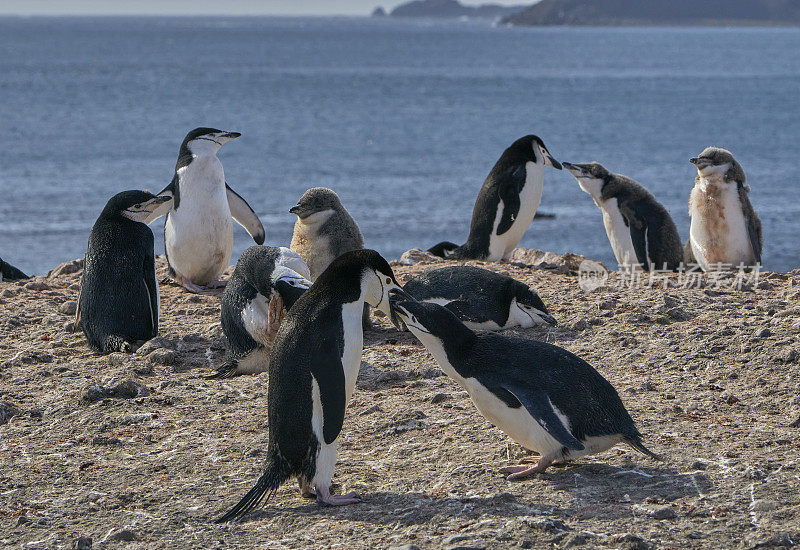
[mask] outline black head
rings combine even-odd
[[[392,299],[392,308],[413,334],[419,338],[427,347],[432,342],[428,341],[431,337],[440,340],[445,348],[462,343],[471,338],[476,334],[463,324],[453,312],[443,306],[433,303],[413,301],[403,301]]]
[[[747,181],[743,168],[735,159],[730,151],[716,147],[708,147],[697,157],[691,158],[690,162],[696,166],[699,174],[702,176],[718,175],[729,181],[735,181],[743,184]]]
[[[113,196],[107,203],[101,214],[100,218],[109,218],[121,216],[131,220],[144,223],[157,207],[171,198],[164,196],[157,196],[145,191],[133,190],[121,192]]]
[[[512,155],[517,162],[533,162],[553,167],[559,170],[562,170],[562,165],[552,157],[541,138],[535,135],[527,135],[514,142],[506,151],[503,155]]]
[[[290,208],[289,212],[296,215],[303,220],[315,214],[327,211],[335,212],[344,209],[338,196],[333,190],[323,187],[316,187],[308,190],[300,197],[296,206]]]
[[[216,154],[220,147],[226,143],[241,136],[241,133],[237,132],[223,131],[215,128],[201,127],[189,132],[184,139],[179,150],[179,159],[194,155],[205,154]]]
[[[578,164],[564,162],[562,166],[574,176],[583,190],[593,196],[596,200],[600,198],[602,193],[603,187],[611,175],[607,169],[597,162]]]

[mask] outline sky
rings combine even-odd
[[[368,15],[376,6],[381,5],[388,10],[403,2],[402,0],[133,0],[0,0],[0,15],[81,15],[90,14],[139,15],[143,14],[174,15],[330,15]],[[509,5],[531,3],[531,0],[461,0],[465,4],[497,3]]]

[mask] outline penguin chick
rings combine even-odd
[[[708,147],[698,156],[689,161],[697,167],[697,174],[689,202],[689,213],[691,217],[690,240],[692,255],[703,270],[707,271],[722,263],[735,268],[741,265],[752,266],[760,264],[763,244],[762,224],[749,199],[749,189],[744,171],[730,151],[715,147]]]
[[[364,248],[364,240],[358,226],[342,204],[338,196],[333,190],[321,186],[307,190],[299,199],[297,204],[288,211],[297,216],[290,248],[299,254],[309,267],[313,283],[332,261],[346,252]]]
[[[632,179],[622,175],[611,173],[599,163],[575,164],[566,162],[562,165],[576,178],[582,190],[591,195],[595,203],[600,208],[608,238],[620,267],[638,266],[646,270],[676,270],[680,268],[684,255],[679,235],[675,224],[668,212],[647,189]]]
[[[476,333],[468,328],[448,309],[433,303],[417,302],[402,302],[393,300],[393,310],[433,356],[444,372],[465,389],[482,415],[523,447],[540,454],[534,465],[511,466],[500,470],[511,475],[508,479],[518,479],[542,472],[553,462],[564,462],[606,450],[621,442],[648,456],[659,458],[643,445],[640,434],[613,386],[586,362],[564,349],[542,342],[488,332]]]
[[[134,343],[156,337],[158,330],[159,308],[159,293],[155,270],[153,233],[144,222],[152,212],[169,199],[141,191],[124,191],[110,199],[91,230],[82,278],[75,325],[82,328],[92,349],[106,353],[119,351],[131,352]]]
[[[271,346],[286,312],[303,293],[311,286],[308,269],[301,257],[293,251],[284,247],[253,246],[243,252],[222,296],[221,323],[227,342],[226,360],[210,378],[227,378],[239,374],[267,371]]]
[[[258,506],[263,499],[268,498],[289,478],[297,476],[302,495],[315,497],[320,504],[339,506],[359,502],[359,498],[353,494],[334,496],[329,493],[337,455],[337,444],[342,427],[347,404],[354,391],[363,348],[362,311],[365,302],[391,316],[390,291],[406,296],[396,281],[390,265],[374,250],[359,250],[346,253],[335,260],[317,279],[310,289],[300,297],[286,315],[273,344],[269,366],[268,411],[269,438],[266,468],[254,487],[228,512],[216,521],[223,522],[238,518]]]

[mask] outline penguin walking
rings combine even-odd
[[[163,205],[147,220],[148,225],[161,216],[166,215],[164,234],[166,254],[171,277],[192,292],[202,292],[201,286],[214,287],[225,286],[218,278],[229,265],[233,247],[233,233],[232,218],[245,228],[257,244],[263,244],[265,236],[263,227],[257,215],[243,198],[238,195],[227,185],[222,165],[217,156],[218,150],[227,142],[240,136],[239,132],[228,132],[210,128],[198,128],[188,133],[181,145],[173,179],[169,185],[158,194],[172,199]]]
[[[299,254],[305,261],[311,271],[311,280],[315,281],[334,259],[347,252],[364,248],[364,240],[358,225],[345,208],[337,194],[332,189],[317,187],[306,191],[289,211],[297,216],[290,248]]]
[[[145,223],[152,212],[169,199],[142,191],[124,191],[110,199],[91,230],[82,278],[75,325],[82,328],[92,349],[106,353],[121,351],[131,352],[133,343],[151,339],[157,335],[159,314],[159,293],[155,270],[153,233]]]
[[[30,277],[14,266],[4,261],[0,257],[0,282],[5,282],[29,279]]]
[[[483,184],[474,206],[469,236],[465,244],[459,247],[450,242],[440,243],[429,249],[430,253],[445,258],[496,261],[508,260],[534,218],[542,196],[544,165],[561,170],[561,164],[552,157],[541,139],[533,134],[519,139],[504,151]]]
[[[227,339],[227,349],[226,360],[210,378],[227,378],[239,374],[263,372],[267,370],[272,344],[286,312],[311,285],[309,271],[305,263],[297,253],[285,247],[252,246],[243,252],[221,298],[221,324]]]
[[[363,348],[362,311],[365,302],[392,316],[389,300],[391,290],[405,296],[387,262],[374,250],[359,250],[346,253],[338,258],[319,276],[310,289],[297,300],[286,316],[274,341],[269,366],[268,413],[269,439],[266,469],[255,485],[236,506],[216,521],[223,522],[239,517],[253,509],[292,476],[297,476],[303,496],[316,497],[318,503],[337,506],[360,502],[354,494],[332,496],[329,491],[337,456],[337,444],[347,404],[355,388]]]
[[[474,266],[451,266],[428,271],[408,280],[403,289],[417,300],[439,304],[450,310],[468,327],[473,330],[497,330],[519,326],[525,328],[544,324],[553,326],[557,324],[535,290],[523,283],[508,276]]]
[[[683,249],[676,226],[669,213],[648,190],[632,179],[619,174],[612,174],[599,163],[575,164],[564,162],[563,166],[576,178],[581,188],[590,195],[603,214],[603,220],[607,235],[620,268],[632,269],[638,267],[647,270],[678,270],[683,260]]]
[[[393,307],[400,318],[433,356],[444,372],[465,389],[482,415],[523,447],[541,454],[533,465],[523,465],[504,468],[502,472],[511,474],[510,479],[520,479],[543,471],[554,462],[563,462],[607,450],[621,441],[647,456],[659,458],[643,445],[640,434],[613,386],[586,362],[564,349],[542,342],[492,333],[476,333],[468,328],[448,309],[435,303],[393,301]]]
[[[762,224],[749,199],[750,188],[746,183],[745,172],[729,150],[709,146],[697,157],[689,160],[698,168],[695,184],[690,196],[689,209],[691,220],[689,242],[692,256],[704,271],[708,271],[721,264],[725,264],[729,267],[760,265],[763,243]]]

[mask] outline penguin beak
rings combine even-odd
[[[693,164],[699,168],[700,169],[704,168],[710,165],[711,163],[708,159],[695,157],[689,160],[689,162]]]
[[[400,331],[405,331],[407,327],[401,317],[405,311],[396,307],[398,304],[410,301],[417,301],[401,288],[399,286],[398,288],[394,288],[389,291],[389,317],[393,325]]]
[[[551,326],[557,326],[557,322],[555,318],[550,315],[546,314],[542,312],[537,312],[537,315],[546,323]]]
[[[235,139],[241,136],[242,134],[238,132],[228,132],[222,136],[231,139]]]
[[[545,161],[545,164],[554,168],[558,170],[562,170],[562,164],[560,163],[547,153],[544,157]]]
[[[302,209],[299,205],[295,205],[289,209],[289,213],[297,215],[299,215],[301,211],[302,213]]]

